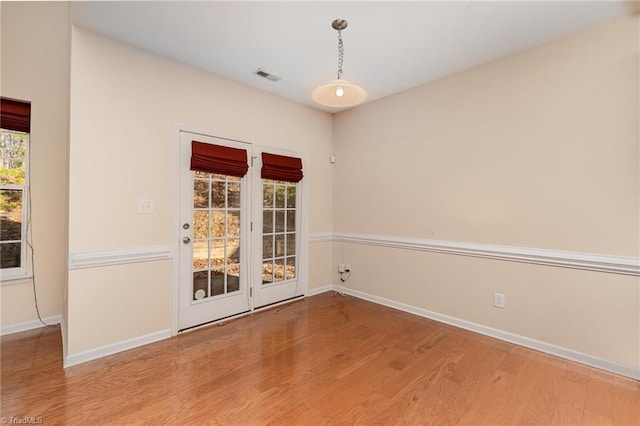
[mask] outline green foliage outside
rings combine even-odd
[[[17,185],[21,186],[25,184],[25,169],[26,141],[26,135],[21,133],[14,132],[2,129],[0,137],[0,184],[5,185]],[[21,215],[22,211],[22,189],[11,189],[4,187],[0,193],[0,213],[16,215]]]
[[[0,135],[0,242],[0,269],[19,267],[21,263],[21,252],[23,196],[25,181],[25,162],[27,135],[20,133],[2,129]]]
[[[26,134],[14,132],[2,129],[0,141],[0,184],[25,185],[25,163],[24,163],[26,152]]]

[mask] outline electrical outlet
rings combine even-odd
[[[494,306],[498,308],[504,309],[506,305],[505,295],[503,294],[498,293],[494,293]]]

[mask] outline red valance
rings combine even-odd
[[[30,120],[31,104],[28,102],[4,98],[0,98],[0,127],[4,129],[28,133],[30,132]]]
[[[203,172],[227,175],[239,177],[245,176],[249,167],[247,161],[247,150],[206,143],[196,141],[192,141],[192,152],[190,169]]]
[[[261,177],[264,179],[269,179],[292,182],[298,182],[303,178],[302,165],[302,160],[299,158],[266,153],[262,152],[262,162]]]

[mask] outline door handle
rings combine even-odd
[[[190,239],[189,237],[184,237],[183,240],[182,240],[184,244],[189,244],[191,240]]]

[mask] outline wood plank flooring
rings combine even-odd
[[[338,424],[389,425],[393,424],[480,425],[640,425],[640,388],[638,382],[361,300],[327,293],[190,333],[63,370],[59,328],[44,328],[3,337],[1,341],[1,416],[8,418],[41,417],[43,424],[90,425],[137,424],[180,425],[203,424],[242,425],[295,424],[303,425]]]

